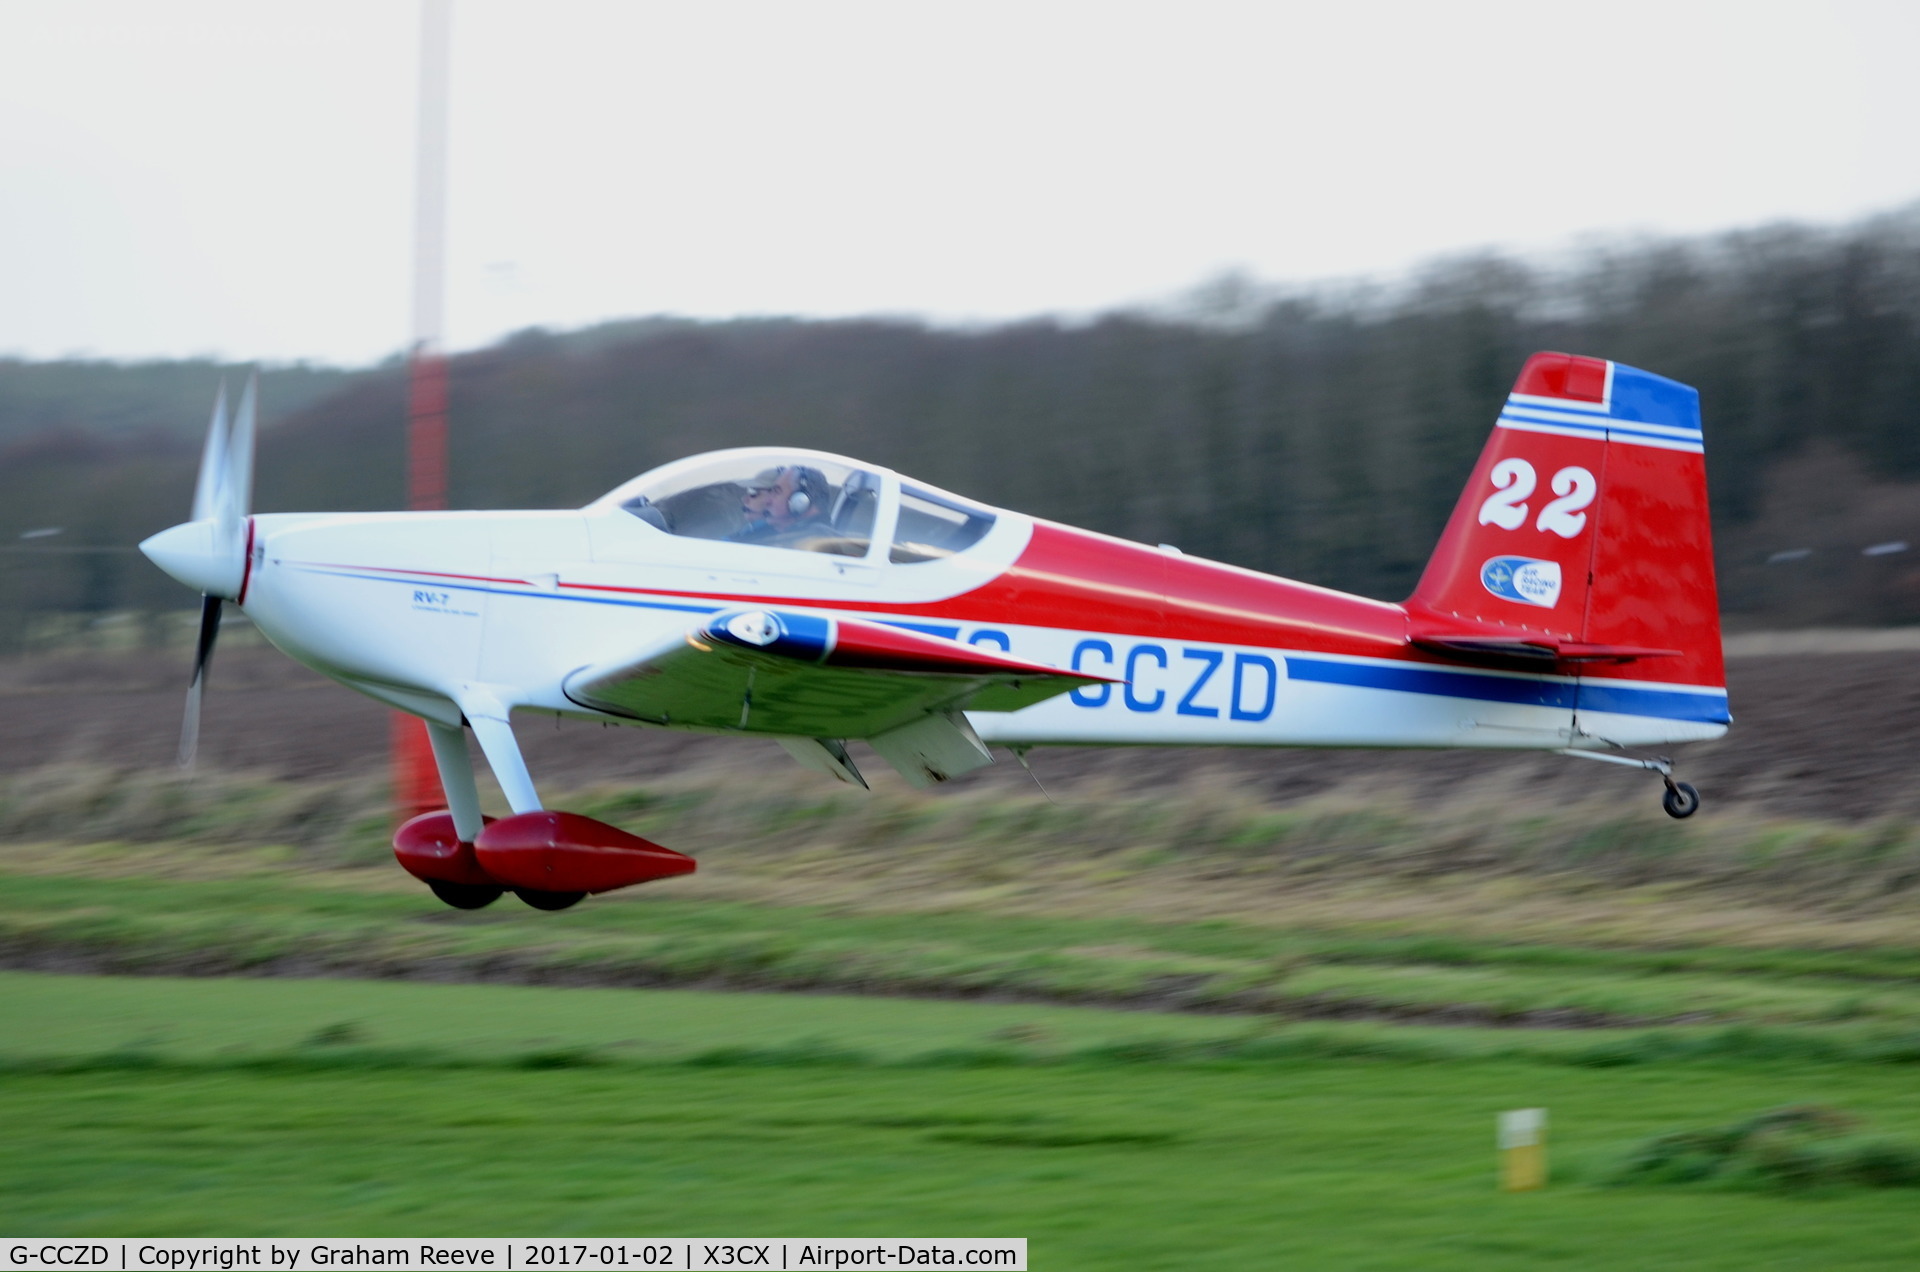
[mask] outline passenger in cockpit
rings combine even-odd
[[[764,470],[749,483],[740,503],[746,523],[727,538],[734,542],[772,544],[787,543],[806,533],[826,529],[833,490],[822,472],[809,466],[793,465]]]

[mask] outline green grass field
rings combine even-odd
[[[954,1004],[848,996],[390,983],[343,980],[184,979],[152,977],[91,977],[0,971],[0,1020],[31,1023],[0,1040],[0,1064],[116,1056],[194,1065],[346,1051],[430,1056],[446,1062],[488,1063],[557,1050],[589,1053],[603,1061],[683,1060],[724,1049],[783,1051],[829,1048],[883,1063],[951,1051],[1012,1047],[1041,1054],[1070,1053],[1147,1039],[1188,1044],[1242,1037],[1248,1024],[1235,1018],[1009,1004]]]
[[[1517,816],[1472,868],[1434,872],[1451,831],[1328,814],[1192,847],[1054,845],[1044,811],[950,801],[920,815],[878,802],[867,812],[689,809],[762,821],[729,829],[740,849],[715,848],[689,886],[635,889],[552,916],[507,902],[474,914],[443,909],[377,853],[229,841],[267,800],[298,824],[306,794],[213,784],[150,789],[215,829],[182,841],[0,842],[0,967],[0,1005],[0,1229],[23,1234],[1005,1235],[1030,1237],[1035,1268],[1888,1268],[1920,1265],[1915,1190],[1836,1184],[1783,1193],[1729,1181],[1685,1185],[1609,1183],[1637,1142],[1793,1104],[1829,1105],[1881,1137],[1920,1141],[1920,941],[1906,879],[1913,836],[1894,827],[1783,840],[1770,877],[1765,837],[1614,842],[1591,859]],[[1494,1117],[1503,1108],[1549,1108],[1555,1182],[1539,1195],[1495,1191]],[[128,794],[90,786],[44,796],[65,809],[97,789],[115,818]],[[1403,860],[1390,845],[1417,834],[1427,846]]]
[[[227,879],[0,872],[0,949],[20,961],[103,970],[315,975],[816,990],[930,996],[981,996],[1313,1017],[1377,1016],[1408,1021],[1612,1025],[1719,1022],[1789,1025],[1844,1023],[1896,1032],[1920,1031],[1920,949],[1900,946],[1730,945],[1697,942],[1625,945],[1559,935],[1525,939],[1446,933],[1444,913],[1428,924],[1376,922],[1317,927],[954,911],[911,913],[689,899],[662,890],[598,899],[557,918],[506,901],[478,914],[448,911],[385,869],[296,873],[260,870]]]
[[[1611,1068],[1486,1050],[1487,1031],[1308,1025],[1319,1045],[1221,1052],[1205,1050],[1246,1023],[1089,1009],[631,990],[566,990],[341,982],[124,979],[16,974],[0,977],[1,1230],[24,1234],[880,1234],[1029,1236],[1037,1268],[1908,1267],[1920,1256],[1911,1190],[1842,1190],[1789,1196],[1718,1188],[1612,1187],[1600,1178],[1625,1145],[1649,1134],[1801,1101],[1829,1102],[1897,1135],[1920,1133],[1920,1086],[1914,1065],[1697,1057]],[[1520,1104],[1551,1109],[1556,1184],[1538,1195],[1494,1190],[1493,1117]]]

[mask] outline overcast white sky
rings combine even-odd
[[[454,0],[447,315],[449,344],[470,348],[527,325],[573,326],[634,314],[917,314],[950,321],[1078,312],[1167,296],[1232,267],[1275,281],[1392,273],[1433,254],[1493,244],[1536,252],[1593,232],[1706,230],[1783,218],[1838,221],[1920,199],[1919,3],[1851,3],[1163,3],[590,3]],[[37,357],[194,355],[364,363],[409,340],[418,9],[405,0],[0,3],[0,351]]]

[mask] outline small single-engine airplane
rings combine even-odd
[[[985,506],[869,464],[815,451],[751,448],[697,455],[640,475],[580,510],[249,515],[256,393],[250,385],[232,422],[217,402],[189,520],[140,545],[158,566],[205,597],[181,756],[191,762],[202,686],[224,600],[237,604],[273,644],[309,667],[426,721],[449,808],[407,822],[394,838],[398,860],[451,906],[476,909],[511,889],[532,906],[557,910],[595,893],[693,870],[694,860],[582,815],[544,810],[510,727],[514,712],[774,739],[802,764],[865,787],[846,742],[859,738],[910,782],[925,786],[992,762],[989,747],[1116,744],[1544,749],[1643,768],[1662,777],[1666,812],[1685,818],[1700,800],[1664,758],[1634,758],[1627,749],[1720,737],[1728,724],[1697,392],[1685,385],[1608,361],[1544,352],[1528,360],[1414,594],[1402,605],[1361,598]],[[483,818],[467,747],[471,730],[514,815]]]

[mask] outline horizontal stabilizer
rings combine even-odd
[[[1419,649],[1471,662],[1584,663],[1622,663],[1640,660],[1679,657],[1683,653],[1679,650],[1566,640],[1536,633],[1516,633],[1508,635],[1430,633],[1413,635],[1410,642]]]

